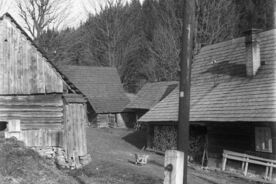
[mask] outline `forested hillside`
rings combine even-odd
[[[119,0],[116,1],[110,0],[95,14],[91,14],[86,22],[76,29],[68,29],[60,31],[52,30],[45,31],[40,37],[36,39],[38,44],[45,50],[56,65],[72,64],[77,65],[112,66],[117,67],[124,85],[125,89],[131,92],[135,92],[147,81],[177,80],[179,47],[181,27],[181,0],[145,0],[142,4],[137,0],[133,0],[127,4],[123,3]],[[197,0],[196,17],[196,37],[194,41],[194,47],[195,53],[204,45],[210,44],[240,36],[242,32],[251,27],[263,29],[264,30],[271,29],[273,25],[273,0]]]

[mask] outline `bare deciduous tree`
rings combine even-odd
[[[90,50],[92,55],[94,55],[95,60],[101,60],[97,63],[102,63],[102,65],[109,66],[117,67],[121,65],[120,50],[121,42],[124,37],[125,33],[124,20],[124,15],[123,4],[121,0],[111,1],[113,0],[107,0],[106,4],[100,6],[100,10],[98,14],[90,16],[90,19],[93,19],[93,25],[89,26],[87,30],[90,34],[89,33],[90,41],[88,46]],[[97,59],[96,55],[99,55],[100,53],[101,57]],[[94,46],[97,45],[97,47]]]
[[[196,43],[200,43],[204,45],[212,44],[221,41],[232,38],[235,33],[236,26],[239,21],[239,14],[236,10],[237,8],[234,0],[199,0],[198,3],[196,15],[197,17],[197,39]]]
[[[46,29],[47,27],[52,26],[56,28],[58,28],[68,15],[68,11],[70,4],[70,0],[17,0],[17,6],[19,10],[19,14],[25,24],[25,28],[26,28],[33,38],[37,38],[41,35],[42,31]]]

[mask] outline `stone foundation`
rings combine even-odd
[[[42,157],[53,160],[56,164],[59,167],[65,169],[77,169],[82,167],[88,164],[92,160],[90,155],[88,154],[84,156],[81,156],[77,158],[68,159],[66,155],[66,153],[64,149],[60,147],[31,147],[31,148],[39,153]]]

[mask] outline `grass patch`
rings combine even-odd
[[[25,147],[23,143],[14,139],[0,139],[0,178],[1,184],[11,183],[12,184],[46,184],[77,184],[77,182],[71,177],[56,168],[55,164],[51,161],[43,158],[36,152],[33,150]]]

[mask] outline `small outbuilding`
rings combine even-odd
[[[24,142],[26,146],[31,147],[48,157],[56,158],[58,163],[65,166],[78,167],[85,163],[89,157],[87,151],[85,126],[87,121],[86,110],[86,100],[77,92],[76,88],[49,60],[43,52],[35,44],[19,25],[9,14],[5,14],[0,19],[0,126],[5,138],[15,137]]]
[[[137,120],[163,99],[177,87],[177,81],[164,81],[162,82],[158,82],[146,83],[139,91],[134,99],[126,106],[126,110],[134,115],[137,123]]]
[[[129,102],[129,100],[124,90],[118,73],[116,68],[110,67],[79,66],[67,65],[62,65],[64,66],[59,66],[60,70],[67,76],[86,98],[88,103],[87,102],[88,117],[90,125],[101,128],[101,127],[126,128],[133,128],[133,119],[130,114],[126,111],[124,111],[125,107]]]

